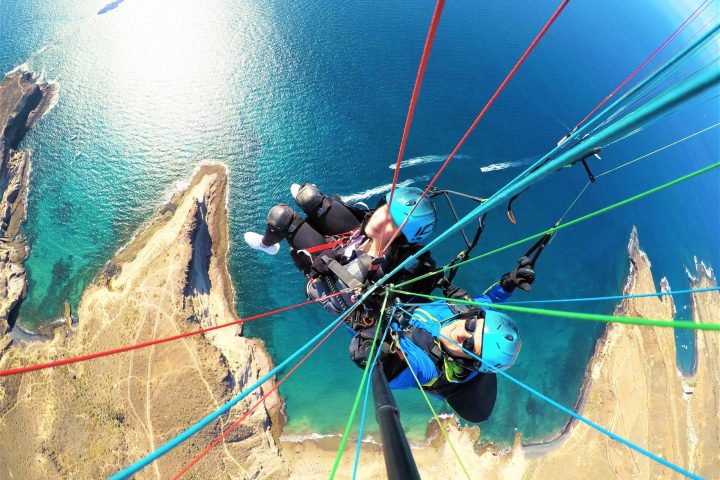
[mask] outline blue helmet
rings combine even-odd
[[[485,321],[482,344],[482,350],[480,354],[482,362],[477,371],[491,373],[495,371],[486,365],[492,365],[496,369],[505,370],[512,366],[517,359],[522,343],[516,323],[511,317],[503,313],[491,310],[485,310]]]
[[[391,205],[389,205],[389,210],[392,218],[397,226],[401,226],[412,210],[412,213],[401,230],[410,243],[417,243],[428,237],[432,232],[437,219],[437,214],[433,202],[424,196],[413,212],[413,209],[422,195],[423,191],[415,187],[399,187],[395,189]],[[390,199],[390,192],[385,196],[385,201],[389,203]]]

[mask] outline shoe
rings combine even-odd
[[[292,183],[290,187],[290,191],[293,198],[296,199],[300,190],[302,187],[302,186],[296,183]]]
[[[244,235],[244,240],[251,248],[262,251],[270,255],[276,255],[280,249],[280,245],[278,244],[267,246],[262,243],[263,236],[257,233],[253,232],[246,232]]]

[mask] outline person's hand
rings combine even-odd
[[[508,292],[512,292],[518,287],[525,291],[531,291],[531,285],[534,281],[536,276],[532,261],[529,257],[523,256],[518,261],[518,266],[514,269],[501,277],[500,284],[503,289]]]
[[[370,359],[370,353],[372,346],[375,332],[373,328],[367,328],[358,331],[355,336],[351,339],[349,350],[350,358],[359,368],[364,369]],[[389,349],[389,345],[383,342],[377,347],[381,349],[379,356],[380,363],[387,356]]]

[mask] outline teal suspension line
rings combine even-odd
[[[595,115],[592,119],[570,134],[567,139],[538,160],[500,190],[501,191],[516,183],[516,181],[527,177],[551,158],[555,155],[559,153],[568,142],[581,138],[587,131],[596,119],[604,116],[623,102],[632,100],[647,86],[652,83],[655,79],[677,64],[693,54],[713,41],[714,37],[720,32],[720,23],[716,23],[714,27],[703,35],[690,45],[675,55],[655,71],[646,77],[599,113]]]
[[[415,260],[421,255],[456,232],[467,223],[474,221],[483,214],[506,203],[515,195],[520,193],[533,184],[568,165],[571,165],[589,156],[596,146],[604,144],[621,137],[651,121],[674,107],[720,83],[720,69],[711,69],[680,83],[616,122],[555,158],[542,165],[522,178],[522,174],[469,213],[403,262],[375,284],[382,285],[391,277],[403,269],[407,263]]]
[[[227,412],[234,406],[271,378],[294,359],[318,341],[341,321],[367,298],[368,293],[356,301],[348,310],[338,317],[319,333],[312,338],[299,349],[257,381],[225,404],[155,450],[124,469],[111,476],[108,480],[119,480],[129,478],[142,469],[178,446],[199,431]]]

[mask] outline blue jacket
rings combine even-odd
[[[427,330],[435,339],[439,339],[441,326],[440,321],[454,316],[446,301],[436,301],[420,307],[416,307],[409,322],[411,326]],[[432,359],[424,350],[413,343],[411,339],[400,335],[399,341],[406,358],[423,386],[438,377],[437,367]],[[474,301],[483,302],[502,303],[509,298],[512,294],[502,289],[500,285],[496,284],[485,294],[473,297]],[[390,389],[399,389],[416,388],[417,384],[409,368],[405,368],[399,375],[389,382]],[[466,377],[462,383],[466,382],[476,376],[478,372],[473,372]],[[396,331],[400,328],[394,323],[392,327]]]

